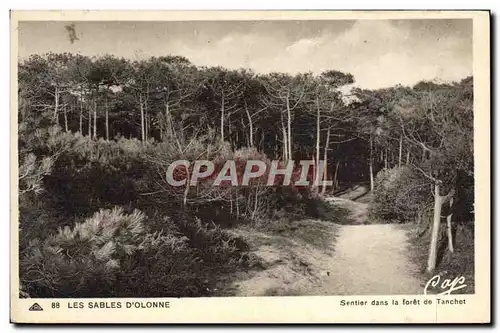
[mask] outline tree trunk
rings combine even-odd
[[[147,141],[149,137],[149,114],[146,106],[145,108],[145,137]]]
[[[141,121],[141,139],[144,143],[145,139],[145,131],[144,124],[145,126],[144,119],[144,106],[142,100],[142,95],[140,95],[140,103]]]
[[[187,171],[186,174],[187,174],[186,178],[186,182],[185,187],[186,185],[183,195],[183,208],[185,211],[187,204],[187,200],[189,192],[190,186],[189,187],[190,180],[189,171]]]
[[[94,140],[97,136],[97,100],[94,105],[94,113],[93,126],[94,126],[93,130],[94,130],[93,134]]]
[[[288,153],[288,141],[285,127],[283,127],[283,142],[284,156],[284,160],[285,162],[289,160]]]
[[[402,149],[403,137],[401,134],[399,144],[399,155],[398,166],[401,167],[402,163]]]
[[[65,131],[68,132],[69,132],[68,125],[67,111],[66,106],[63,106],[64,117]]]
[[[232,134],[232,129],[231,125],[230,112],[228,115],[228,130],[227,134],[228,136],[228,140],[230,144],[231,149],[234,150],[234,140]]]
[[[253,140],[254,142],[253,135],[253,123],[252,118],[249,112],[245,101],[245,109],[246,113],[249,123],[249,135],[250,147],[253,147]]]
[[[288,159],[292,159],[292,146],[291,127],[291,113],[289,101],[289,97],[288,96],[286,101],[287,113],[287,128],[288,134]]]
[[[258,208],[258,197],[259,191],[258,184],[256,189],[255,190],[255,196],[254,205],[251,216],[251,220],[254,221],[256,212]]]
[[[338,160],[336,163],[335,171],[333,179],[333,183],[334,189],[337,189],[338,187],[337,179],[338,169],[340,163]]]
[[[370,150],[369,163],[369,167],[370,185],[370,189],[373,193],[374,188],[374,184],[373,167],[373,139],[371,135],[370,136]]]
[[[275,152],[274,156],[279,156],[279,152],[278,143],[279,141],[277,131],[275,134]]]
[[[80,105],[80,109],[79,126],[79,131],[82,136],[83,134],[83,103],[81,103]]]
[[[429,250],[429,254],[427,266],[427,272],[432,273],[434,272],[436,266],[437,254],[438,240],[440,225],[441,213],[442,203],[442,199],[440,195],[440,185],[435,183],[434,188],[434,208],[433,225],[431,235],[431,240]]]
[[[331,128],[329,127],[327,131],[326,141],[324,149],[324,158],[325,164],[324,175],[323,179],[326,180],[328,175],[327,169],[328,165],[328,153],[330,134]],[[326,186],[323,186],[322,189],[321,195],[324,196],[326,192]]]
[[[385,169],[388,169],[388,151],[386,148],[385,153]]]
[[[453,198],[450,198],[449,207],[450,207],[450,211],[446,218],[447,220],[447,231],[448,245],[448,249],[450,253],[453,253],[454,251],[452,226],[452,217],[453,213],[452,212],[453,202]]]
[[[319,169],[320,149],[320,112],[319,103],[317,99],[316,98],[316,103],[317,111],[316,116],[317,114],[316,125],[316,148],[315,169],[315,178],[318,179],[318,183],[319,185],[319,179],[320,175],[317,173],[319,173]],[[318,188],[316,187],[318,186],[316,183],[313,188],[314,193]]]
[[[152,123],[151,119],[151,115],[146,107],[147,114],[146,112],[146,138],[149,139],[147,138],[151,137],[151,127]]]
[[[406,157],[406,165],[409,165],[410,157],[410,152],[408,149]]]
[[[285,162],[289,161],[288,160],[288,142],[286,130],[285,126],[283,123],[283,118],[282,120],[282,127],[283,145],[283,157]]]
[[[237,128],[237,138],[238,136],[237,145],[243,146],[244,145],[248,147],[252,147],[249,144],[249,138],[246,134],[244,130],[245,128],[243,117],[241,117],[240,120],[241,126],[239,130]]]
[[[236,201],[235,199],[236,207],[236,216],[238,220],[240,215],[239,200],[239,194],[237,188],[236,190],[235,197]]]
[[[58,121],[58,117],[59,101],[59,91],[57,85],[55,88],[55,96],[54,94],[55,99],[54,116],[54,120],[57,124]]]
[[[224,106],[225,101],[224,97],[224,93],[222,93],[221,98],[221,110],[220,126],[221,140],[223,143],[224,139],[224,115],[225,117],[224,111],[225,113]]]
[[[109,123],[108,106],[108,101],[106,97],[105,112],[105,124],[106,136],[106,140],[109,140]]]
[[[88,108],[88,134],[89,138],[92,137],[92,113],[90,105]]]

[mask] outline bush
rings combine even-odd
[[[187,204],[183,205],[183,188],[173,189],[164,186],[165,169],[173,160],[182,159],[194,160],[203,158],[222,164],[229,159],[236,160],[239,172],[247,160],[261,160],[270,163],[266,156],[249,147],[232,152],[227,144],[201,137],[186,144],[186,150],[181,153],[173,142],[141,142],[135,139],[96,140],[76,134],[62,132],[58,127],[38,131],[29,137],[31,145],[23,144],[20,168],[34,180],[20,184],[28,190],[20,198],[20,277],[24,296],[37,297],[115,297],[208,296],[227,274],[243,267],[248,268],[260,264],[248,252],[248,247],[243,239],[231,236],[224,228],[247,222],[278,219],[280,215],[297,218],[324,215],[310,199],[309,189],[284,186],[269,187],[255,184],[244,187],[223,186],[215,190],[207,183],[190,189]]]
[[[165,230],[152,232],[146,225],[146,216],[137,210],[127,215],[120,207],[112,210],[101,210],[82,223],[76,223],[73,228],[65,227],[43,240],[35,239],[29,242],[28,247],[21,249],[20,270],[21,282],[24,292],[33,297],[163,297],[198,296],[207,295],[210,286],[218,276],[214,271],[220,273],[224,270],[234,269],[244,261],[244,254],[241,240],[232,238],[218,228],[211,228],[199,221],[195,224],[185,224],[180,228],[168,218],[164,221]]]
[[[143,176],[146,165],[142,155],[149,147],[148,143],[143,145],[137,140],[131,140],[121,139],[117,141],[95,140],[75,134],[69,139],[66,133],[58,138],[66,144],[58,143],[53,143],[54,146],[62,146],[66,148],[60,150],[50,173],[44,177],[43,186],[46,190],[45,200],[55,209],[63,213],[66,217],[81,216],[86,216],[102,208],[111,208],[117,205],[124,206],[137,201],[139,194],[138,187]]]
[[[401,222],[411,221],[418,219],[421,214],[430,203],[430,188],[431,184],[424,178],[407,167],[398,167],[391,169],[385,169],[379,172],[376,177],[374,186],[373,199],[370,212],[372,216],[385,220],[397,220]]]

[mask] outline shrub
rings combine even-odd
[[[136,139],[130,140],[109,141],[101,140],[96,141],[75,134],[69,148],[61,151],[53,166],[51,174],[46,176],[44,180],[44,186],[47,195],[45,199],[56,209],[68,216],[87,216],[100,208],[111,208],[116,205],[124,206],[137,200],[139,193],[137,189],[140,184],[146,164],[140,153],[150,148],[146,143],[143,147]]]
[[[370,212],[372,216],[387,220],[398,220],[402,222],[418,219],[419,216],[430,203],[430,194],[429,190],[431,185],[428,181],[407,167],[399,167],[391,169],[385,169],[379,172],[376,177],[372,203]]]
[[[119,270],[123,268],[123,260],[137,251],[145,249],[143,243],[147,236],[143,225],[144,215],[137,211],[129,215],[124,214],[122,209],[102,210],[82,223],[76,223],[73,229],[67,226],[43,240],[35,239],[29,242],[29,246],[21,252],[21,280],[30,294],[45,297],[89,297],[103,295],[109,295],[116,281]]]
[[[65,227],[43,240],[33,239],[26,247],[21,249],[20,274],[24,292],[32,297],[152,297],[169,296],[174,297],[207,295],[209,285],[214,284],[220,273],[232,271],[239,265],[244,265],[246,245],[241,239],[231,237],[219,228],[210,226],[198,220],[194,223],[182,223],[178,225],[168,218],[163,221],[164,230],[153,231],[148,228],[146,216],[137,210],[127,215],[121,207],[110,210],[101,210],[82,223],[76,223],[73,228]]]
[[[29,154],[25,156],[20,164],[19,169],[19,195],[21,195],[32,192],[36,194],[40,194],[43,190],[42,182],[44,177],[50,173],[53,161],[50,157],[46,157],[41,161],[37,161],[36,157],[33,153],[29,153]]]
[[[317,213],[311,206],[309,189],[284,186],[268,187],[253,183],[245,187],[222,186],[216,189],[203,183],[190,189],[187,204],[183,205],[183,188],[165,191],[164,181],[165,169],[175,159],[208,159],[220,164],[229,159],[235,160],[239,168],[249,159],[258,159],[270,163],[266,156],[251,147],[232,152],[227,144],[205,137],[187,142],[182,153],[173,142],[141,142],[135,139],[96,140],[76,134],[62,132],[58,127],[40,131],[29,137],[34,145],[24,145],[20,170],[33,177],[33,181],[21,184],[28,190],[20,199],[20,277],[24,295],[32,297],[123,297],[200,296],[211,295],[212,286],[219,283],[225,274],[242,267],[252,267],[260,263],[248,253],[248,247],[244,240],[231,235],[223,229],[239,223],[261,220],[277,219],[280,215],[301,217]]]

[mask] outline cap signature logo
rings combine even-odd
[[[441,292],[436,295],[449,295],[453,292],[464,288],[468,285],[465,284],[465,279],[463,276],[457,277],[453,280],[449,279],[445,279],[441,282],[441,275],[435,275],[426,283],[424,291],[424,295],[427,295],[427,290],[429,286],[443,290],[445,290]]]

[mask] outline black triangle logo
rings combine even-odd
[[[43,311],[43,309],[38,303],[34,303],[29,309],[29,311]]]

